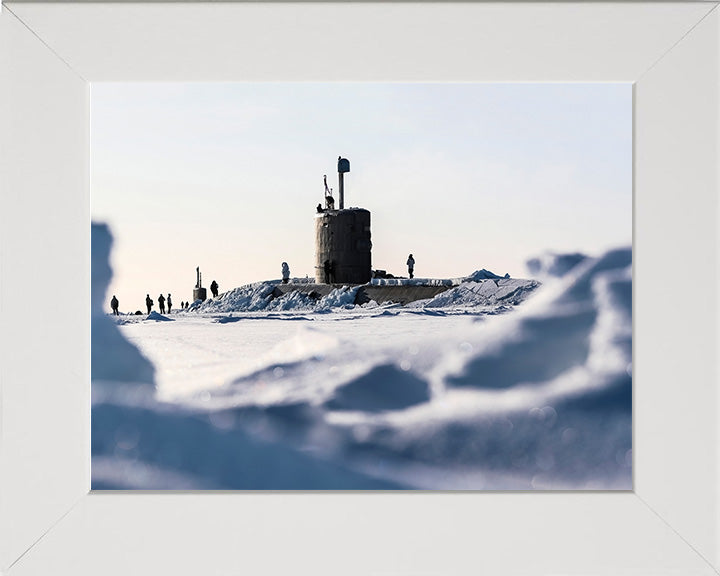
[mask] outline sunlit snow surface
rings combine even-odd
[[[172,314],[168,323],[158,315],[109,317],[104,311],[111,237],[104,226],[93,226],[93,412],[92,416],[93,488],[158,489],[631,489],[631,249],[620,249],[596,258],[543,256],[531,263],[531,270],[544,284],[536,290],[514,284],[516,307],[500,301],[488,305],[488,289],[502,295],[499,279],[494,288],[463,281],[434,299],[405,306],[353,306],[354,290],[338,290],[317,303],[297,293],[270,301],[271,282],[240,288],[190,311]]]

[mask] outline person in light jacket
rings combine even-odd
[[[287,284],[289,280],[290,274],[290,270],[288,265],[287,262],[282,262],[281,269],[282,267],[282,282],[283,284]]]
[[[412,254],[409,254],[409,256],[406,263],[407,263],[409,276],[412,279],[414,276],[414,269],[415,261]]]

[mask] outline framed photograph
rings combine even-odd
[[[251,83],[95,83],[92,93],[92,342],[92,489],[311,490],[630,490],[632,486],[632,87],[630,83]],[[347,151],[351,160],[331,154],[331,145]]]
[[[4,206],[0,222],[1,397],[0,572],[11,574],[242,573],[359,574],[715,574],[720,568],[720,501],[717,366],[717,173],[720,20],[715,2],[639,3],[306,3],[37,3],[5,2],[0,13],[0,181]],[[322,389],[312,403],[335,428],[354,432],[344,445],[335,433],[331,449],[310,435],[287,450],[294,462],[274,484],[263,467],[276,465],[276,415],[253,420],[264,440],[249,452],[257,468],[246,484],[196,481],[227,479],[227,467],[199,454],[205,446],[190,446],[184,427],[154,427],[157,419],[142,387],[89,386],[100,367],[115,375],[138,367],[126,358],[108,365],[94,357],[102,320],[119,329],[101,310],[110,274],[109,244],[91,239],[91,217],[104,201],[90,194],[113,170],[96,162],[103,116],[90,114],[105,86],[144,83],[144,90],[169,82],[173,85],[269,87],[256,100],[267,107],[289,83],[314,102],[327,85],[374,102],[369,88],[457,90],[447,101],[474,87],[504,86],[503,102],[524,85],[545,86],[561,108],[560,87],[624,88],[632,113],[632,253],[610,258],[617,271],[592,288],[606,304],[627,293],[632,322],[611,305],[603,342],[614,343],[591,366],[632,388],[632,397],[612,395],[596,427],[607,444],[582,443],[583,461],[596,463],[600,473],[570,477],[558,458],[532,452],[531,464],[480,476],[456,465],[450,454],[460,444],[467,455],[472,443],[453,422],[454,445],[441,425],[435,429],[436,467],[359,458],[341,460],[344,469],[316,469],[317,455],[395,448],[420,430],[405,426],[402,440],[376,424],[385,417],[416,418],[428,367],[398,349],[386,363],[355,365],[356,375]],[[412,276],[422,260],[403,257],[401,274],[372,267],[368,286],[387,291],[435,288],[447,294],[465,281],[482,282],[470,269],[432,282]],[[322,203],[309,209],[317,227],[315,254],[335,254],[322,236],[324,221],[361,208],[343,207],[344,175],[354,194],[350,156],[337,159],[337,175],[325,180]],[[91,407],[104,409],[103,423],[130,410],[172,463],[193,458],[195,469],[127,458],[137,444],[137,428],[91,429]],[[473,377],[487,367],[471,350],[480,343],[460,336],[451,357],[423,348],[423,362],[454,363],[453,384],[466,401],[474,392]],[[201,310],[205,284],[213,291],[207,301],[229,302],[192,266],[192,310],[176,315],[176,322],[197,311],[231,329],[247,319],[236,310]],[[228,406],[238,410],[239,393],[220,389],[192,391],[198,403],[230,402],[203,420],[215,439],[228,432]],[[599,191],[614,153],[603,140],[609,121],[579,116],[596,162]],[[496,434],[503,423],[543,444],[536,422],[562,420],[547,403],[523,407],[528,420],[487,419]],[[335,281],[356,263],[317,255],[307,285],[361,284],[355,277]],[[161,107],[143,119],[132,163],[157,161],[165,145],[152,142]],[[356,393],[367,371],[386,370],[404,393],[391,400]],[[274,299],[299,300],[282,286],[303,285],[272,254],[278,277]],[[292,382],[309,383],[332,367],[321,359]],[[564,422],[557,441],[572,445],[579,426]],[[294,367],[268,361],[261,368],[277,379]],[[273,413],[299,419],[296,405],[271,405]],[[585,228],[605,229],[602,202]],[[352,302],[363,315],[384,303]],[[317,343],[317,334],[297,334],[303,345]],[[104,117],[132,130],[122,115]],[[230,459],[237,444],[230,442],[223,457]],[[175,411],[163,422],[179,422]]]

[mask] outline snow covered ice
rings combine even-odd
[[[111,316],[106,313],[111,237],[106,226],[93,225],[92,377],[92,484],[94,489],[631,489],[631,248],[617,249],[595,258],[578,255],[543,255],[528,263],[533,276],[543,283],[505,278],[481,269],[466,277],[450,280],[449,289],[433,298],[408,304],[354,304],[356,288],[341,287],[320,299],[296,292],[273,298],[274,280],[241,287],[172,315]]]

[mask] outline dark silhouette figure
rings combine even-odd
[[[325,282],[329,284],[334,283],[334,263],[329,260],[325,260],[323,266]]]
[[[153,300],[149,297],[149,294],[147,294],[146,297],[146,301],[147,313],[150,314],[152,309],[153,304],[154,304]]]
[[[282,270],[282,282],[283,284],[287,284],[289,280],[290,274],[290,270],[288,265],[286,262],[282,262],[281,268]]]
[[[215,280],[213,280],[210,286],[211,292],[214,298],[218,296],[218,292],[219,286]]]
[[[119,315],[118,309],[119,305],[119,301],[114,294],[111,301],[111,306],[113,314],[114,315]]]
[[[164,314],[165,312],[165,298],[161,293],[158,299],[159,306],[160,310],[160,313]]]
[[[321,203],[318,203],[317,207],[316,208],[317,213],[321,213],[325,211],[324,210]]]
[[[408,268],[409,278],[413,279],[415,261],[412,254],[410,254],[406,263],[407,263]]]
[[[181,310],[184,310],[185,306],[185,305],[184,301],[181,301]]]
[[[168,314],[170,314],[171,313],[172,303],[171,295],[172,294],[168,293],[167,302],[167,306]]]

